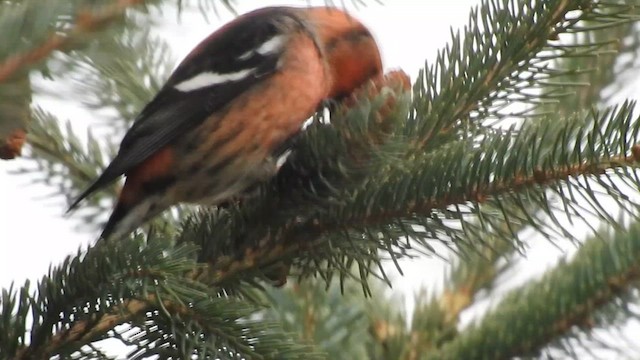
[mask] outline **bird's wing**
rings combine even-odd
[[[240,95],[266,79],[278,70],[279,60],[286,49],[287,42],[291,32],[284,24],[295,23],[302,26],[294,16],[284,8],[269,8],[242,16],[231,22],[212,34],[198,45],[180,64],[157,95],[142,111],[124,137],[117,155],[95,182],[91,185],[74,201],[69,210],[77,206],[79,202],[95,191],[109,184],[125,173],[137,166],[150,156],[164,147],[171,144],[174,139],[198,126],[210,115],[222,109]]]

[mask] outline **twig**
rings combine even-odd
[[[99,319],[89,319],[76,322],[72,327],[63,330],[57,333],[41,348],[29,346],[20,349],[16,354],[15,360],[23,360],[38,358],[48,358],[58,349],[66,345],[76,342],[89,341],[113,328],[118,325],[128,321],[145,312],[149,305],[149,302],[135,299],[125,301],[119,306],[115,308],[113,312],[102,315]]]
[[[0,83],[5,82],[22,69],[37,63],[47,58],[50,54],[56,50],[60,50],[69,44],[77,37],[88,32],[96,31],[124,13],[129,7],[143,3],[146,0],[119,0],[113,4],[106,6],[98,12],[80,11],[77,16],[76,22],[72,29],[63,34],[52,34],[48,39],[38,46],[26,52],[12,56],[0,64]]]
[[[544,185],[590,174],[597,175],[603,174],[606,170],[628,166],[640,163],[640,145],[634,145],[630,156],[622,155],[609,157],[606,161],[595,164],[583,163],[546,171],[536,170],[530,175],[520,175],[508,182],[495,182],[463,192],[456,189],[454,193],[442,194],[438,199],[431,198],[421,201],[415,201],[400,209],[382,209],[368,212],[361,216],[349,217],[349,226],[355,228],[385,224],[391,219],[430,213],[435,209],[442,209],[455,204],[460,204],[470,201],[483,204],[490,198],[507,193],[516,192],[535,185]],[[233,278],[240,273],[278,262],[290,255],[306,251],[314,251],[327,242],[323,235],[343,228],[344,224],[312,218],[300,223],[295,218],[282,226],[282,231],[266,235],[255,248],[244,250],[241,258],[234,259],[228,256],[219,258],[209,259],[209,266],[203,271],[191,273],[192,278],[206,283],[212,286],[218,286]]]
[[[34,348],[29,346],[19,350],[16,355],[15,360],[24,360],[36,358],[45,358],[47,359],[59,349],[70,344],[77,343],[84,345],[96,339],[101,335],[119,325],[132,320],[137,317],[141,316],[153,307],[160,306],[157,296],[153,294],[149,294],[145,299],[130,299],[113,308],[112,312],[104,314],[98,318],[79,321],[69,328],[58,332],[41,348]],[[171,312],[184,315],[190,311],[185,307],[166,300],[160,305]]]

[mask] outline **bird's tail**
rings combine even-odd
[[[161,204],[161,196],[150,196],[142,199],[138,202],[132,203],[128,203],[120,199],[108,220],[100,236],[101,240],[112,240],[121,239],[166,209],[167,205]]]

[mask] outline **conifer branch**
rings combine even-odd
[[[95,12],[83,10],[78,12],[75,23],[70,30],[62,34],[58,33],[53,34],[38,46],[30,50],[20,54],[13,55],[0,64],[0,83],[6,82],[17,73],[46,59],[56,50],[62,50],[69,46],[76,40],[87,33],[96,31],[122,16],[127,9],[133,6],[144,3],[146,0],[117,0],[115,3],[104,7],[100,10]]]
[[[598,68],[551,67],[551,63],[561,59],[606,56],[616,53],[619,33],[602,31],[605,29],[615,29],[639,19],[635,5],[584,1],[559,0],[522,3],[503,3],[504,8],[495,13],[497,4],[485,3],[477,10],[472,11],[470,23],[463,35],[453,34],[452,44],[439,52],[435,64],[426,68],[417,84],[418,96],[415,104],[418,114],[416,135],[414,140],[416,150],[437,147],[469,127],[478,129],[485,128],[487,123],[496,123],[505,118],[526,119],[536,115],[536,110],[542,108],[549,110],[566,97],[575,94],[575,87],[588,86],[588,82],[569,81],[574,75],[595,72]],[[599,42],[588,40],[579,45],[556,43],[560,36],[566,34],[588,34],[597,28],[603,35]],[[514,101],[526,105],[527,109],[520,111],[505,111]],[[533,89],[541,90],[540,94],[528,94]],[[503,11],[510,16],[502,16],[499,11]],[[598,25],[586,26],[591,21]]]
[[[622,229],[610,234],[601,234],[588,240],[569,262],[561,263],[542,278],[512,291],[488,314],[478,323],[465,330],[458,338],[448,343],[438,350],[427,354],[427,359],[460,359],[469,357],[480,352],[489,358],[502,359],[532,356],[550,344],[561,344],[563,339],[573,338],[582,329],[588,329],[609,324],[610,320],[599,315],[613,300],[629,296],[632,289],[637,288],[640,277],[640,223],[634,223],[627,229]],[[486,336],[487,332],[497,336]],[[527,341],[521,341],[521,337],[525,337]],[[517,338],[512,334],[520,334]]]
[[[533,174],[517,174],[510,182],[491,182],[466,191],[462,193],[446,193],[436,199],[430,199],[408,203],[406,207],[401,209],[384,210],[350,218],[350,224],[355,227],[375,225],[385,223],[394,218],[410,216],[414,214],[429,215],[432,210],[445,208],[450,205],[461,204],[470,201],[477,203],[483,203],[490,197],[494,197],[513,192],[517,192],[536,185],[547,185],[586,175],[603,175],[607,170],[635,165],[640,161],[640,145],[635,145],[631,156],[622,155],[614,156],[596,163],[583,163],[560,167],[552,170],[546,170],[536,169]],[[319,235],[336,230],[338,224],[331,222],[323,222],[318,219],[311,219],[299,227],[293,224],[284,227],[292,229],[280,236],[284,238],[297,233],[317,234]],[[294,235],[293,239],[302,240]],[[235,264],[229,267],[234,268]]]
[[[82,346],[91,342],[117,326],[142,315],[151,308],[151,304],[155,303],[155,295],[148,295],[147,300],[130,299],[125,301],[111,312],[106,313],[99,316],[95,319],[82,320],[74,323],[70,328],[62,330],[53,335],[49,340],[40,347],[35,347],[27,346],[18,350],[16,354],[15,360],[25,360],[37,358],[48,358],[62,348],[75,344]],[[173,304],[167,302],[164,306],[171,308]]]
[[[157,295],[149,294],[143,299],[128,299],[116,306],[111,310],[92,319],[81,320],[76,322],[69,328],[59,331],[40,347],[34,348],[28,346],[18,350],[15,360],[39,358],[48,358],[62,349],[68,347],[80,347],[99,339],[119,325],[130,322],[136,323],[136,319],[143,320],[147,312],[157,310],[165,312],[171,316],[178,316],[184,319],[189,318],[194,319],[204,328],[209,327],[205,319],[199,319],[198,314],[186,306],[170,300],[159,300]],[[239,348],[250,351],[249,348],[240,343],[235,343]],[[224,333],[218,332],[220,336],[225,337]],[[233,340],[230,336],[228,340]]]
[[[392,223],[396,219],[430,216],[433,212],[445,209],[449,206],[468,203],[481,204],[489,200],[527,191],[534,188],[546,188],[588,176],[601,177],[609,170],[636,166],[640,160],[640,145],[633,145],[630,154],[608,154],[601,156],[591,153],[593,157],[585,159],[578,155],[562,155],[564,160],[560,163],[545,163],[544,168],[536,166],[533,170],[515,170],[521,166],[530,169],[528,164],[517,165],[516,169],[507,171],[507,175],[496,176],[493,181],[481,182],[477,181],[466,188],[453,187],[446,190],[439,190],[437,196],[422,198],[413,198],[406,201],[397,199],[400,203],[395,206],[369,208],[367,211],[351,213],[346,218],[327,215],[335,212],[344,213],[345,210],[324,210],[321,215],[311,215],[305,219],[288,217],[289,220],[278,226],[276,231],[267,231],[257,242],[257,246],[245,248],[234,255],[227,254],[209,257],[208,261],[211,267],[203,282],[218,285],[226,283],[241,273],[252,272],[286,258],[307,253],[316,255],[321,254],[329,239],[329,234],[381,226]],[[393,180],[389,180],[384,183],[386,187],[395,188]],[[510,150],[519,152],[520,156],[529,150],[521,148]],[[628,113],[631,108],[624,108],[617,116]],[[612,148],[623,146],[606,143],[606,147]],[[615,125],[627,128],[626,122]],[[405,176],[399,175],[397,181],[403,181]],[[274,218],[278,218],[277,211],[271,214]],[[574,157],[577,162],[566,161]],[[566,146],[575,147],[571,141]],[[564,145],[558,144],[558,149],[562,149]],[[536,158],[535,163],[543,160]],[[545,141],[543,137],[536,141]],[[270,222],[266,218],[261,221]],[[629,117],[625,121],[632,121]],[[368,191],[377,192],[369,188]]]
[[[442,322],[438,328],[441,332],[446,330],[455,332],[460,318],[460,314],[474,303],[475,297],[481,289],[490,288],[504,268],[497,264],[498,260],[503,258],[512,252],[516,246],[495,236],[488,239],[483,239],[477,251],[467,255],[461,255],[454,266],[449,277],[445,282],[445,288],[436,301],[439,309],[443,313]]]
[[[168,343],[173,358],[186,358],[196,349],[201,354],[215,355],[224,349],[227,357],[232,353],[259,359],[266,354],[277,354],[287,359],[300,358],[300,354],[307,354],[314,359],[318,357],[305,345],[296,343],[273,322],[254,317],[262,307],[241,297],[230,297],[219,289],[192,281],[183,275],[198,267],[191,259],[196,249],[192,246],[173,247],[157,238],[155,246],[140,247],[137,241],[115,244],[100,244],[88,250],[82,259],[70,258],[44,278],[33,295],[25,288],[20,293],[18,302],[26,307],[16,309],[15,296],[11,293],[2,293],[3,316],[13,316],[17,310],[17,324],[32,321],[30,342],[1,338],[15,348],[0,348],[0,354],[20,359],[48,358],[55,355],[68,356],[82,352],[81,348],[98,340],[114,337],[151,352],[162,349]],[[115,326],[126,323],[140,330],[130,339],[115,332]],[[35,314],[34,319],[27,319],[27,312]]]
[[[282,231],[275,234],[268,234],[263,237],[258,246],[244,249],[242,255],[235,259],[226,255],[209,259],[209,268],[205,271],[193,274],[195,279],[214,286],[220,286],[237,279],[238,275],[256,272],[261,268],[276,263],[281,260],[306,253],[322,253],[321,248],[326,246],[327,239],[323,235],[341,230],[345,225],[315,217],[302,223],[291,222],[282,226]],[[636,165],[640,160],[640,145],[633,146],[633,154],[629,156],[624,155],[614,156],[596,163],[582,163],[546,171],[538,170],[531,175],[519,174],[510,182],[502,182],[490,183],[462,194],[443,194],[441,198],[412,203],[404,208],[376,211],[358,217],[353,216],[348,219],[350,228],[360,228],[388,223],[392,218],[407,217],[415,214],[428,215],[434,210],[444,208],[450,205],[461,204],[470,201],[481,203],[492,197],[498,197],[504,194],[521,191],[526,188],[538,185],[547,185],[587,175],[600,175],[610,169]]]

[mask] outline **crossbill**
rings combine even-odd
[[[246,189],[275,175],[291,150],[292,139],[301,131],[304,123],[327,100],[345,98],[366,82],[382,77],[382,65],[378,47],[369,30],[360,22],[342,10],[329,7],[268,7],[242,15],[211,34],[186,56],[154,98],[145,106],[123,138],[118,153],[100,176],[71,205],[70,210],[89,195],[125,175],[126,180],[114,209],[101,234],[102,239],[123,237],[166,209],[179,203],[216,205],[240,194]]]

